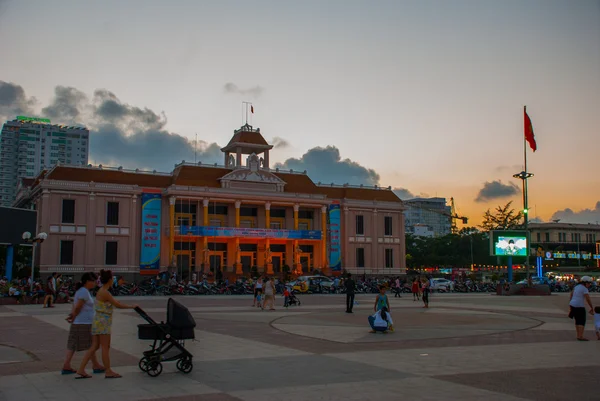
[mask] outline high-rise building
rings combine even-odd
[[[0,136],[0,206],[10,206],[15,198],[17,186],[21,178],[34,178],[43,170],[58,164],[77,165],[87,165],[88,161],[89,141],[89,130],[83,127],[52,125],[49,119],[20,116],[13,120],[4,123]]]
[[[433,197],[435,198],[417,198],[404,201],[404,204],[407,209],[404,211],[405,219],[405,229],[407,233],[419,236],[435,237],[447,235],[451,233],[451,206],[447,206],[445,198]]]

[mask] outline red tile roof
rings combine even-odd
[[[46,175],[46,179],[57,180],[104,183],[108,183],[128,185],[137,185],[141,187],[165,188],[171,185],[172,179],[172,175],[165,175],[148,173],[112,170],[95,168],[86,168],[63,166],[57,166]]]
[[[47,172],[42,172],[36,180],[26,179],[27,185],[37,185],[40,179],[45,178],[55,180],[120,184],[152,188],[166,188],[172,185],[208,187],[216,188],[221,187],[219,179],[233,170],[223,167],[214,167],[201,165],[195,166],[187,166],[183,165],[176,168],[171,175],[157,174],[142,172],[122,171],[105,169],[81,167],[58,166]],[[278,172],[273,172],[274,175],[286,182],[284,190],[289,193],[322,194],[331,199],[340,200],[345,199],[392,202],[402,202],[393,191],[385,189],[346,187],[336,186],[332,187],[326,186],[318,186],[305,174]]]
[[[269,146],[268,142],[267,142],[259,132],[251,131],[238,131],[231,139],[226,147],[227,147],[235,143],[243,143]]]

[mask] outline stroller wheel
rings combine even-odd
[[[144,372],[148,372],[149,368],[149,359],[146,357],[142,357],[144,358],[141,358],[138,364],[139,369]]]
[[[157,361],[151,361],[146,365],[148,366],[148,370],[146,372],[149,376],[153,377],[157,377],[158,376],[162,373],[163,368],[161,363]]]
[[[181,358],[183,359],[178,360],[177,365],[176,364],[177,369],[183,373],[187,374],[189,373],[193,370],[193,366],[192,361],[185,358]]]

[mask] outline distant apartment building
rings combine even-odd
[[[51,124],[49,119],[19,116],[13,120],[4,123],[0,136],[0,206],[10,206],[15,198],[19,181],[24,178],[34,178],[42,171],[58,164],[79,165],[87,165],[89,149],[89,130],[83,127],[77,127]]]
[[[451,233],[451,207],[446,205],[446,198],[433,197],[435,198],[417,198],[404,201],[406,209],[404,212],[405,218],[405,232],[416,236],[435,237],[443,236]]]

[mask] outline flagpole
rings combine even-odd
[[[527,162],[527,140],[525,135],[523,135],[524,141],[524,168],[523,191],[524,217],[524,228],[526,233],[527,239],[527,248],[526,265],[525,263],[526,271],[526,275],[528,283],[530,278],[530,269],[529,271],[530,261],[529,257],[531,246],[530,241],[530,237],[528,227],[528,186],[527,181],[528,177]],[[524,105],[524,115],[523,113],[524,124],[525,126],[526,120],[526,105]]]
[[[522,180],[523,202],[523,227],[526,234],[527,251],[526,256],[526,261],[525,263],[527,280],[529,281],[530,275],[529,266],[530,258],[529,260],[531,246],[528,225],[528,185],[527,180],[534,175],[528,172],[527,159],[527,136],[524,131],[524,170],[517,174],[513,174],[513,178],[517,178]],[[526,106],[524,106],[524,112],[523,116],[524,120],[524,130],[527,130],[528,118],[526,112]]]

